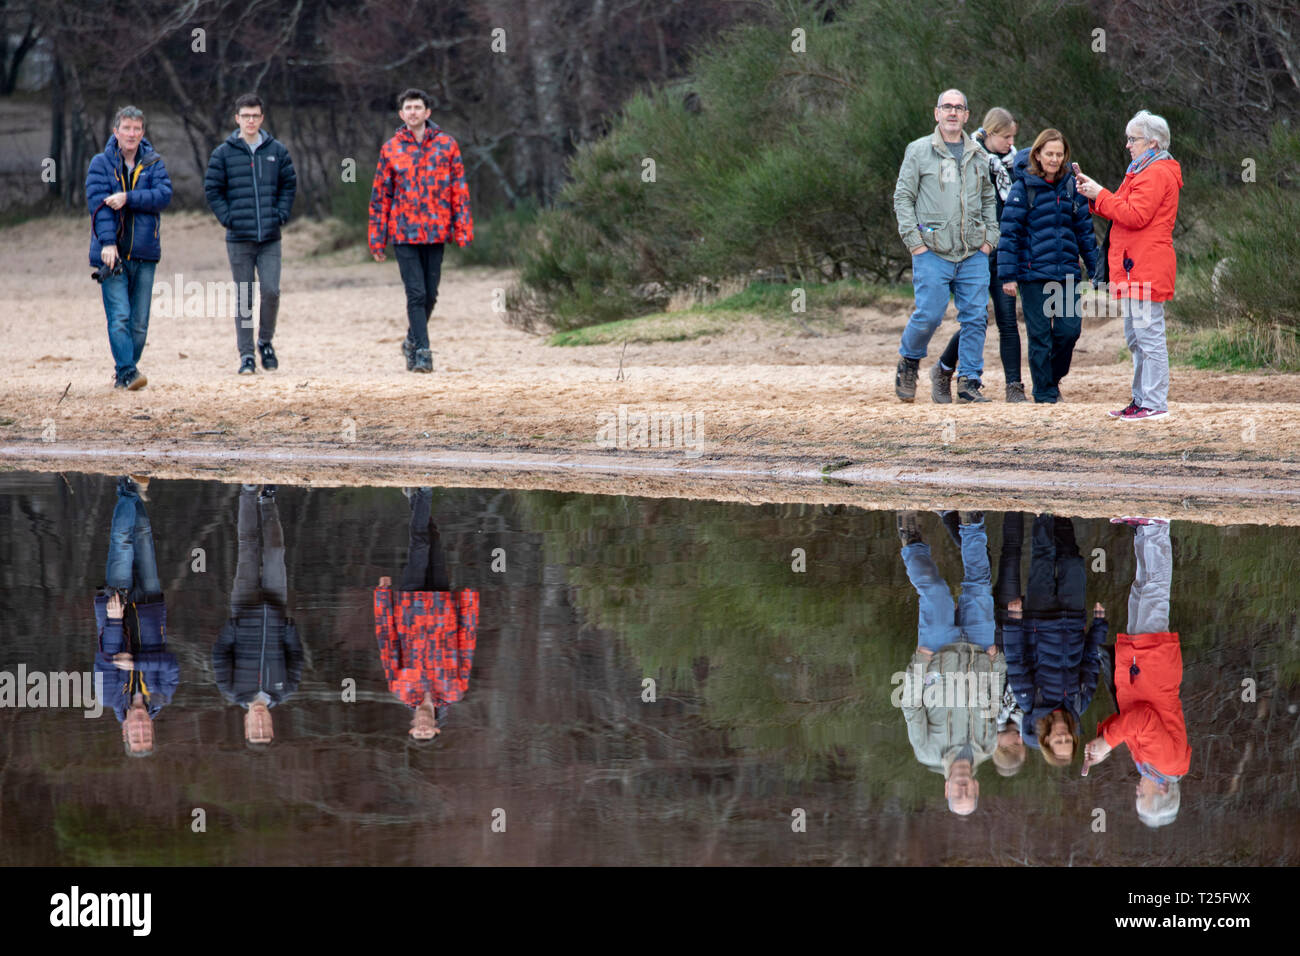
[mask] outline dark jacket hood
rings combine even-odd
[[[236,128],[228,137],[225,142],[230,145],[237,147],[245,147],[240,131]],[[260,149],[275,141],[275,137],[267,130],[264,128],[260,130],[262,137],[259,143],[259,149]]]
[[[103,152],[113,163],[115,168],[120,159],[120,151],[115,134],[110,133]],[[137,158],[142,161],[148,156],[157,152],[147,138],[142,138],[137,151]]]
[[[1049,183],[1042,177],[1028,171],[1028,160],[1032,148],[1026,147],[1017,151],[1012,170],[1012,182],[1023,180],[1027,187],[1030,186],[1057,191],[1063,190],[1068,194],[1072,194],[1074,190],[1074,173],[1068,166],[1064,171],[1064,175],[1054,183]]]

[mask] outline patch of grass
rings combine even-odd
[[[1263,369],[1291,372],[1300,371],[1300,330],[1283,325],[1246,322],[1237,322],[1217,327],[1171,333],[1169,342],[1171,362],[1204,370],[1251,371]]]
[[[697,309],[673,313],[661,313],[635,318],[619,320],[557,332],[548,337],[546,344],[556,346],[578,346],[606,344],[627,341],[641,343],[683,341],[725,331],[739,316],[720,312],[706,313]]]
[[[878,303],[883,299],[905,299],[910,297],[910,288],[886,286],[865,283],[857,280],[844,280],[832,283],[808,284],[760,282],[752,283],[743,290],[712,303],[698,307],[704,311],[725,311],[754,313],[764,315],[791,315],[797,299],[802,297],[806,312],[813,313],[820,311],[851,307],[867,307]]]
[[[835,283],[802,285],[790,283],[757,282],[736,293],[680,311],[658,313],[575,328],[554,333],[547,340],[547,345],[564,346],[608,344],[625,340],[640,343],[686,340],[723,332],[735,323],[749,317],[779,321],[793,329],[815,325],[826,331],[841,331],[843,327],[837,315],[838,309],[870,306],[886,302],[905,302],[910,296],[910,288],[874,285],[851,279]],[[796,293],[802,293],[804,311],[795,313]]]

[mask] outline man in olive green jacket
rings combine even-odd
[[[980,787],[974,775],[979,765],[992,756],[997,746],[999,706],[1005,684],[1006,660],[995,645],[986,649],[974,642],[961,640],[933,650],[918,645],[897,695],[907,725],[908,737],[919,762],[945,777],[944,793],[951,811],[961,816],[975,812]]]
[[[914,401],[920,359],[926,356],[930,340],[941,322],[951,296],[955,301],[961,330],[958,365],[958,402],[988,402],[981,389],[990,268],[989,257],[998,244],[997,195],[981,150],[963,128],[969,115],[966,96],[954,88],[941,94],[933,114],[938,125],[931,135],[915,140],[907,147],[893,198],[900,238],[912,255],[915,308],[902,335],[896,378],[896,396],[905,403]]]

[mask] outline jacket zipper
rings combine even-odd
[[[260,212],[260,198],[258,188],[258,173],[256,151],[252,149],[245,144],[250,151],[250,166],[252,170],[256,219],[257,225],[257,240],[260,244],[262,240],[262,222]]]

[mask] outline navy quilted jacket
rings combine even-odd
[[[129,175],[124,171],[116,138],[111,134],[103,152],[93,157],[89,165],[85,185],[85,193],[92,220],[92,232],[89,256],[92,268],[101,263],[101,250],[104,245],[117,244],[119,256],[124,259],[157,262],[161,256],[160,231],[160,213],[171,203],[172,184],[161,156],[154,149],[148,139],[142,139],[137,151],[137,162]],[[117,212],[102,203],[107,197],[118,192],[127,192],[127,204]]]
[[[1022,149],[1017,155],[1013,169],[1013,183],[1002,213],[1000,238],[997,253],[997,277],[1000,282],[1064,280],[1069,275],[1081,279],[1079,259],[1082,254],[1090,277],[1097,275],[1099,255],[1087,199],[1076,192],[1074,174],[1069,170],[1054,185],[1027,170],[1029,149]]]
[[[286,147],[263,130],[263,140],[255,151],[251,151],[237,130],[211,154],[204,181],[205,197],[217,220],[227,228],[226,241],[246,241],[267,242],[281,238],[280,227],[288,222],[296,193],[296,174]]]
[[[1003,625],[1003,636],[1007,665],[1007,681],[1024,713],[1021,736],[1029,746],[1038,746],[1033,727],[1035,720],[1055,709],[1063,707],[1079,719],[1087,709],[1094,695],[1100,670],[1100,648],[1108,633],[1107,619],[1072,613],[1058,618],[1006,619]]]

